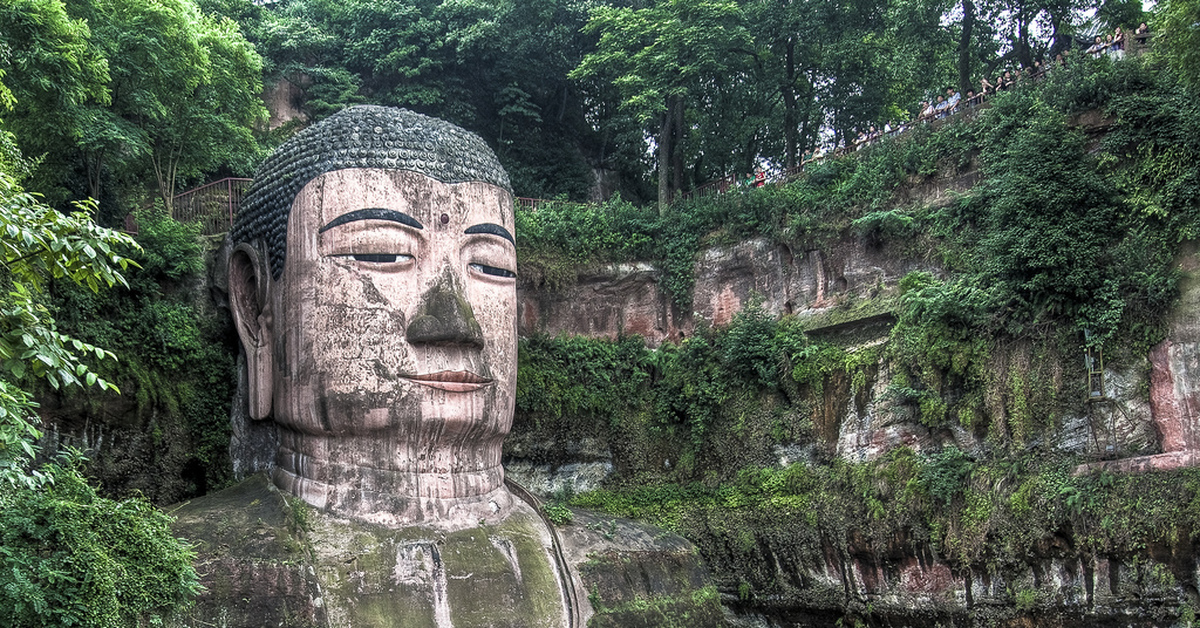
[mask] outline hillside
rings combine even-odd
[[[517,419],[505,449],[508,473],[561,505],[645,520],[687,537],[700,549],[737,621],[773,625],[889,625],[1058,623],[1072,625],[1185,623],[1197,607],[1195,533],[1200,496],[1190,365],[1196,363],[1196,233],[1200,112],[1170,72],[1148,59],[1073,65],[990,100],[988,106],[896,136],[855,154],[819,163],[791,182],[675,203],[660,213],[617,200],[601,205],[547,204],[518,213],[521,342]],[[270,436],[235,411],[232,432],[222,424],[232,386],[228,322],[221,310],[222,256],[213,254],[204,274],[194,234],[159,219],[144,222],[142,245],[160,255],[141,261],[152,274],[104,300],[63,290],[58,316],[72,333],[135,357],[102,370],[127,393],[45,398],[51,448],[68,443],[90,449],[90,473],[111,493],[140,489],[163,503],[211,490],[270,464]],[[171,365],[191,365],[183,378],[163,379]]]
[[[522,217],[523,331],[518,420],[506,449],[510,471],[567,504],[648,520],[693,540],[716,573],[727,605],[771,625],[920,625],[950,624],[1163,625],[1190,621],[1196,605],[1195,508],[1200,504],[1194,419],[1195,305],[1197,178],[1193,163],[1200,112],[1157,65],[1128,63],[1073,66],[995,100],[983,111],[909,134],[813,169],[797,181],[772,189],[747,189],[677,205],[657,218],[618,203],[591,209],[540,210]]]

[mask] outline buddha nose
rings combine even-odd
[[[421,304],[406,330],[406,338],[410,344],[464,345],[479,348],[483,348],[483,334],[470,305],[456,285],[450,274],[446,272],[441,279],[422,296]]]

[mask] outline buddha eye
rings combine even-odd
[[[507,278],[516,278],[516,273],[506,269],[479,263],[472,263],[468,265],[471,269],[484,274],[496,277]]]
[[[356,253],[339,255],[336,257],[350,258],[356,261],[361,262],[379,264],[383,264],[406,263],[414,259],[412,255],[404,254],[377,254]]]

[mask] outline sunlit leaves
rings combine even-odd
[[[128,236],[96,226],[87,211],[91,206],[81,205],[71,214],[61,213],[39,202],[37,198],[23,191],[8,174],[0,170],[0,260],[6,291],[0,298],[0,419],[0,460],[5,460],[11,473],[18,465],[17,461],[33,456],[29,444],[16,448],[11,443],[26,442],[36,435],[30,410],[34,405],[24,392],[5,383],[5,379],[40,378],[56,389],[68,386],[92,386],[115,391],[116,386],[93,373],[87,365],[91,362],[114,358],[113,353],[58,332],[53,318],[42,303],[40,289],[50,279],[65,279],[93,290],[126,283],[121,272],[133,263],[119,252],[136,246]],[[26,475],[9,473],[9,482],[15,478],[28,479]]]
[[[749,53],[752,44],[743,14],[736,3],[717,0],[667,0],[643,9],[598,6],[593,11],[586,29],[600,36],[597,50],[587,55],[571,75],[580,79],[595,76],[610,77],[624,95],[624,105],[645,124],[666,110],[666,97],[683,96],[700,90],[702,81],[716,77],[738,61],[736,55]]]

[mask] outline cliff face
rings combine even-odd
[[[651,264],[615,264],[583,271],[577,284],[554,292],[527,287],[519,290],[520,333],[525,337],[536,333],[578,335],[614,339],[623,335],[641,335],[651,347],[693,335],[698,322],[725,327],[750,301],[758,299],[771,315],[796,314],[800,316],[837,315],[837,307],[893,292],[899,279],[913,270],[928,269],[929,265],[856,240],[840,242],[827,248],[798,251],[760,239],[704,249],[696,264],[693,311],[683,313],[659,285],[660,271]]]
[[[1163,626],[1185,620],[1200,601],[1196,586],[1200,565],[1188,531],[1180,530],[1174,542],[1096,552],[1087,548],[1084,531],[1058,530],[1036,541],[1034,552],[1008,556],[1004,547],[991,548],[986,564],[967,566],[905,530],[895,530],[887,543],[850,536],[835,540],[796,533],[787,520],[795,510],[761,505],[754,513],[699,525],[693,538],[721,583],[726,605],[737,611],[733,622],[748,625],[827,625],[859,619],[895,625],[964,625]],[[708,248],[697,257],[694,312],[681,312],[657,286],[658,272],[652,265],[607,266],[584,273],[579,284],[558,292],[524,289],[520,298],[522,334],[579,335],[611,339],[640,333],[651,346],[692,336],[702,321],[721,327],[756,299],[771,316],[796,315],[811,337],[838,343],[852,352],[886,344],[899,280],[916,269],[938,274],[939,268],[917,256],[874,246],[850,236],[821,250],[794,251],[761,239]],[[1167,337],[1147,354],[1106,368],[1095,395],[1062,401],[1056,427],[1044,433],[1032,449],[1089,461],[1074,469],[1076,474],[1127,474],[1200,465],[1200,383],[1200,282],[1195,279],[1200,257],[1193,246],[1177,259],[1184,278],[1181,297],[1170,317]],[[973,456],[996,449],[986,434],[960,425],[931,427],[919,420],[913,407],[886,393],[895,370],[883,357],[862,386],[825,385],[812,420],[817,440],[777,445],[763,456],[777,460],[780,468],[821,455],[854,462],[881,460],[901,446],[931,454],[950,444]],[[548,493],[567,485],[584,490],[597,486],[620,462],[622,454],[614,439],[523,433],[520,420],[506,458],[511,474]],[[1039,366],[1066,395],[1088,395],[1082,348]],[[1026,368],[1044,358],[1028,345],[1015,344],[992,358],[994,368]],[[551,464],[538,464],[536,452],[557,451]]]

